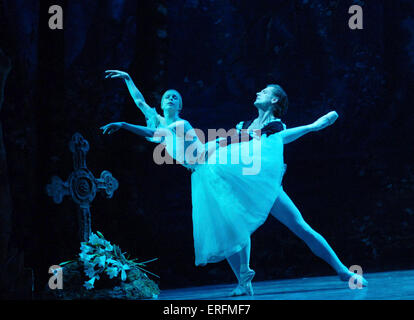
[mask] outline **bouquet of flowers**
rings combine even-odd
[[[158,276],[144,269],[147,263],[157,260],[156,258],[148,261],[137,263],[136,259],[128,260],[117,245],[113,245],[108,241],[107,241],[101,233],[97,230],[96,234],[92,233],[87,242],[82,242],[81,245],[80,261],[83,262],[85,274],[89,277],[89,280],[84,283],[84,287],[89,290],[94,288],[95,281],[99,280],[102,275],[106,274],[110,279],[119,278],[123,281],[127,281],[127,273],[135,269],[139,269],[145,273],[143,274],[147,277],[146,273],[159,277]]]

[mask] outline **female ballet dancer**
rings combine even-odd
[[[364,286],[368,286],[368,281],[363,277],[352,272],[342,263],[324,238],[307,224],[304,220],[300,212],[286,193],[282,188],[269,213],[286,226],[308,245],[314,254],[326,261],[337,273],[339,277],[342,281],[349,281],[353,276],[353,279]],[[254,105],[258,109],[259,117],[253,121],[243,122],[239,123],[236,128],[240,129],[260,127],[261,114],[271,111],[279,120],[284,113],[285,115],[288,105],[288,98],[284,90],[278,85],[269,85],[258,93]],[[255,274],[249,267],[250,249],[250,242],[244,249],[227,259],[232,267],[239,276],[239,284],[236,289],[231,293],[234,295],[253,295],[253,290],[251,285],[251,281]],[[286,130],[280,133],[283,137],[283,143],[287,144],[312,131],[318,131],[332,124],[336,120],[338,116],[334,111],[321,118],[311,125],[294,128]]]
[[[281,182],[284,171],[283,158],[283,144],[291,142],[307,133],[320,130],[332,124],[337,118],[336,113],[330,113],[310,125],[286,130],[284,125],[276,115],[285,98],[278,93],[277,86],[269,86],[258,93],[255,104],[259,113],[258,118],[242,127],[243,123],[239,124],[238,129],[247,129],[252,132],[256,129],[262,129],[261,144],[261,151],[258,156],[261,163],[261,169],[258,174],[250,176],[243,175],[241,169],[243,165],[223,165],[218,166],[190,164],[184,161],[183,165],[194,170],[192,177],[193,225],[196,265],[204,265],[211,262],[217,262],[226,258],[239,281],[239,285],[231,294],[236,295],[253,294],[251,282],[255,272],[249,268],[250,246],[250,236],[266,219],[269,212],[277,218],[305,241],[315,254],[321,257],[333,267],[344,281],[353,276],[339,260],[324,239],[303,222],[299,221],[301,216],[281,187]],[[160,116],[153,108],[149,107],[127,73],[115,70],[109,70],[106,78],[120,78],[124,79],[134,100],[147,119],[147,127],[133,125],[122,122],[112,123],[102,127],[103,133],[111,134],[122,128],[157,142],[161,142],[159,137],[171,132],[177,140],[189,134],[197,141],[197,137],[189,122],[178,117],[182,106],[181,94],[174,90],[167,90],[161,99],[161,107],[164,112],[164,117]],[[219,146],[215,142],[208,144],[206,157],[210,157]],[[165,140],[167,150],[173,157],[176,150]],[[240,143],[240,147],[245,150],[251,147],[253,139],[246,143]],[[300,226],[293,225],[290,220],[298,222]],[[185,133],[179,136],[175,134],[180,131]],[[283,214],[278,214],[279,209]]]

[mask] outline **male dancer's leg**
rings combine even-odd
[[[328,263],[338,274],[343,281],[348,281],[351,276],[356,276],[355,274],[349,271],[346,267],[339,259],[333,250],[322,236],[310,227],[304,220],[300,212],[286,193],[283,190],[275,202],[270,212],[273,216],[285,225],[301,239],[306,243],[313,253]],[[361,279],[366,286],[367,283],[365,279]]]

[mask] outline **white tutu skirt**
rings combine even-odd
[[[200,266],[210,263],[218,262],[236,253],[246,246],[252,233],[265,222],[272,206],[281,191],[281,184],[284,172],[283,151],[283,144],[280,136],[276,133],[268,137],[263,135],[260,141],[254,140],[219,148],[216,152],[210,153],[208,160],[205,164],[199,164],[195,166],[191,177],[192,191],[192,213],[195,256],[195,265]],[[234,164],[236,158],[238,147],[240,156],[248,152],[251,163],[246,165],[246,157],[243,161],[239,156],[239,163]],[[228,164],[211,164],[218,155],[227,157]],[[229,162],[233,155],[233,164]]]

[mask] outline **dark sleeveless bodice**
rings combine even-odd
[[[238,142],[250,141],[254,138],[247,132],[247,130],[252,123],[254,121],[252,120],[249,121],[247,121],[243,122],[243,125],[241,129],[238,133],[238,139],[234,139],[234,137],[227,137],[227,141],[226,145],[233,144],[231,143]],[[269,136],[276,133],[284,130],[284,128],[283,124],[280,120],[276,120],[269,123],[261,129],[261,135],[265,135]]]
[[[284,130],[284,127],[282,121],[278,120],[276,120],[269,123],[261,129],[261,133],[262,135],[267,134],[265,135],[269,136],[273,134]],[[252,123],[254,121],[252,120],[248,121],[244,121],[243,125],[242,129],[247,130]]]

